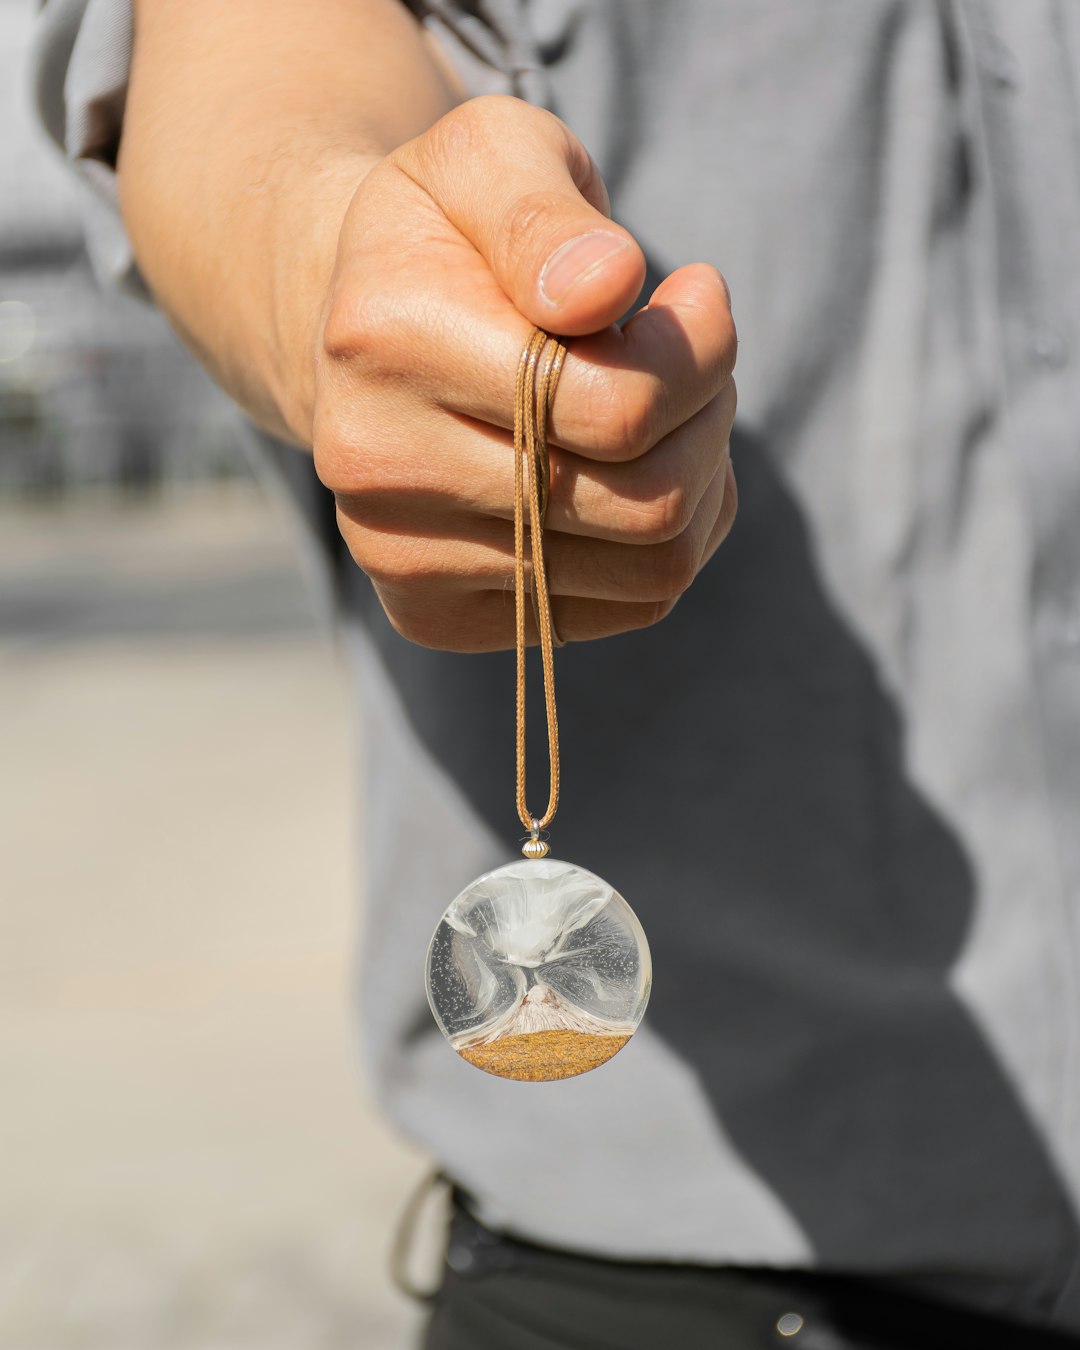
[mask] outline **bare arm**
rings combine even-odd
[[[398,630],[417,642],[468,651],[512,645],[512,607],[505,602],[512,568],[512,390],[518,355],[533,324],[576,339],[562,377],[551,426],[553,491],[546,537],[557,627],[569,639],[597,637],[654,622],[668,612],[731,528],[736,502],[727,446],[734,406],[735,337],[724,283],[713,267],[692,264],[667,277],[645,308],[620,330],[613,324],[639,293],[645,263],[633,237],[609,219],[605,188],[587,152],[559,119],[512,98],[465,101],[404,6],[389,0],[137,0],[135,62],[119,163],[121,205],[140,266],[163,309],[220,382],[263,426],[314,450],[319,477],[336,493],[341,531]]]
[[[161,307],[219,381],[262,425],[310,445],[311,376],[320,313],[310,298],[326,294],[344,212],[362,176],[377,160],[437,122],[460,98],[412,17],[394,0],[136,0],[136,47],[119,167],[121,206],[141,267]]]

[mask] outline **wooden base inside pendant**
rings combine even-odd
[[[613,1057],[630,1039],[629,1034],[611,1035],[562,1029],[504,1035],[495,1040],[458,1049],[458,1053],[472,1065],[490,1074],[519,1081],[557,1081],[590,1071]]]

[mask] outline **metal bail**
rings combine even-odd
[[[522,852],[526,858],[539,859],[549,855],[549,846],[547,841],[540,838],[541,825],[537,818],[532,818],[530,837],[523,843]]]

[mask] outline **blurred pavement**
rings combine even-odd
[[[349,1004],[356,922],[350,853],[353,800],[348,705],[331,643],[313,627],[285,527],[250,484],[174,490],[149,507],[93,496],[49,509],[0,504],[0,1310],[2,1350],[293,1350],[399,1350],[413,1344],[417,1317],[386,1276],[386,1251],[397,1212],[426,1162],[392,1136],[363,1098]]]

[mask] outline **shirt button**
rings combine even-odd
[[[475,1260],[469,1249],[461,1244],[453,1244],[448,1251],[446,1259],[449,1267],[455,1274],[462,1275],[467,1274],[474,1266]]]
[[[1067,364],[1069,357],[1069,347],[1063,332],[1051,325],[1039,322],[1029,328],[1027,337],[1028,349],[1033,361],[1038,365],[1051,369],[1060,369]]]

